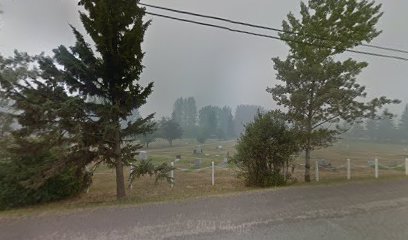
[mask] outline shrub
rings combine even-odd
[[[36,184],[38,173],[47,168],[51,162],[58,161],[50,153],[39,156],[12,158],[6,161],[0,161],[0,210],[42,203],[59,200],[78,195],[86,189],[91,184],[91,174],[82,169],[75,166],[67,166],[58,171],[59,173],[52,177],[40,182],[40,184]]]
[[[282,185],[286,183],[284,176],[284,166],[288,166],[291,156],[297,152],[298,148],[294,129],[290,128],[285,120],[284,114],[278,111],[274,111],[264,114],[258,113],[253,122],[246,125],[244,133],[239,137],[236,148],[237,152],[232,161],[240,168],[240,175],[244,178],[247,185],[252,186],[266,187],[271,186]]]

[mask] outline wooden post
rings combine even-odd
[[[408,158],[406,158],[405,161],[405,175],[408,176]]]
[[[349,159],[347,159],[347,180],[350,180],[351,178],[351,160]]]
[[[216,185],[215,184],[215,168],[214,161],[212,161],[212,186]]]
[[[378,158],[375,158],[375,178],[378,178],[379,176],[379,174],[378,169],[379,171],[378,166]]]
[[[315,171],[316,176],[316,180],[318,183],[320,179],[319,178],[319,163],[317,159],[316,161],[316,165],[315,169],[316,173]]]
[[[175,179],[174,178],[174,170],[175,169],[171,170],[171,174],[170,175],[172,179],[171,182],[172,180],[171,187],[172,189],[174,186]],[[174,168],[174,162],[171,162],[171,167]]]

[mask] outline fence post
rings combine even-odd
[[[406,158],[405,161],[405,175],[408,176],[408,158]]]
[[[316,165],[315,169],[316,173],[315,171],[316,176],[316,180],[318,183],[320,179],[319,178],[319,163],[317,159],[316,161]]]
[[[379,177],[378,170],[378,158],[375,158],[375,178],[378,178]]]
[[[212,161],[212,186],[216,185],[215,184],[215,168],[214,161]]]
[[[174,169],[172,169],[170,175],[171,179],[172,177],[171,184],[171,188],[175,187],[174,186],[175,179],[174,178]],[[174,168],[174,162],[171,162],[171,167]]]
[[[287,175],[286,168],[287,170],[285,162],[283,162],[283,172],[284,182],[286,182],[286,173]]]
[[[347,159],[347,180],[350,180],[351,178],[351,160],[349,159]]]

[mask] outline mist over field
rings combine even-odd
[[[144,82],[154,81],[155,85],[152,93],[142,111],[142,115],[156,112],[158,117],[171,115],[174,101],[180,97],[195,97],[198,109],[207,105],[230,106],[234,110],[237,105],[244,104],[260,105],[267,109],[273,109],[277,107],[269,93],[264,90],[268,87],[272,87],[277,83],[271,57],[286,57],[288,49],[284,42],[248,36],[181,22],[147,16],[146,19],[153,19],[152,24],[147,31],[143,47],[146,54],[143,62],[145,69],[141,77]],[[0,17],[0,52],[6,56],[11,55],[14,48],[32,54],[43,52],[51,55],[51,50],[62,44],[68,46],[74,45],[74,37],[69,26],[70,23],[85,33],[78,16],[78,7],[76,1],[56,0],[1,0],[0,5],[4,12]],[[206,14],[225,17],[235,20],[281,28],[281,22],[290,10],[297,16],[299,11],[299,0],[261,1],[254,2],[231,0],[220,1],[182,0],[145,0],[146,3]],[[342,55],[362,61],[366,61],[370,64],[358,77],[358,82],[366,86],[370,98],[384,95],[402,100],[402,104],[386,106],[393,112],[400,115],[406,103],[408,103],[407,84],[408,69],[405,62],[349,53]],[[378,28],[383,30],[382,34],[374,40],[373,44],[403,49],[408,49],[407,34],[406,30],[408,2],[403,0],[388,1],[380,0],[383,5],[384,14],[378,24]],[[275,32],[257,30],[257,32],[276,35]],[[361,50],[373,50],[368,48],[357,48]],[[159,14],[165,11],[153,10]],[[246,30],[245,26],[237,28]],[[208,21],[212,23],[219,23],[215,21]]]

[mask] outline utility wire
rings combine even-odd
[[[307,42],[299,41],[291,39],[287,39],[276,36],[269,35],[240,30],[227,27],[214,24],[206,23],[182,18],[174,17],[166,15],[154,13],[146,11],[146,14],[150,15],[183,22],[195,24],[210,27],[224,30],[232,32],[250,35],[260,37],[278,40],[288,42],[293,42],[299,44],[307,45],[322,48],[338,50],[343,50],[347,52],[373,56],[387,58],[400,60],[404,61],[408,61],[408,58],[398,56],[388,55],[370,52],[356,50],[346,49],[338,49],[328,46],[321,45]]]
[[[308,37],[314,38],[320,40],[329,41],[333,41],[333,40],[322,38],[318,36],[307,35],[296,32],[283,30],[282,29],[264,26],[252,24],[248,23],[214,16],[201,14],[187,11],[180,10],[169,8],[153,5],[143,3],[139,3],[139,5],[167,11],[193,16],[205,18],[221,21],[244,26],[261,29],[265,30],[269,30],[278,32],[290,34],[301,35]],[[408,51],[394,48],[379,46],[380,45],[365,44],[361,44],[361,46],[390,51],[408,54]]]

